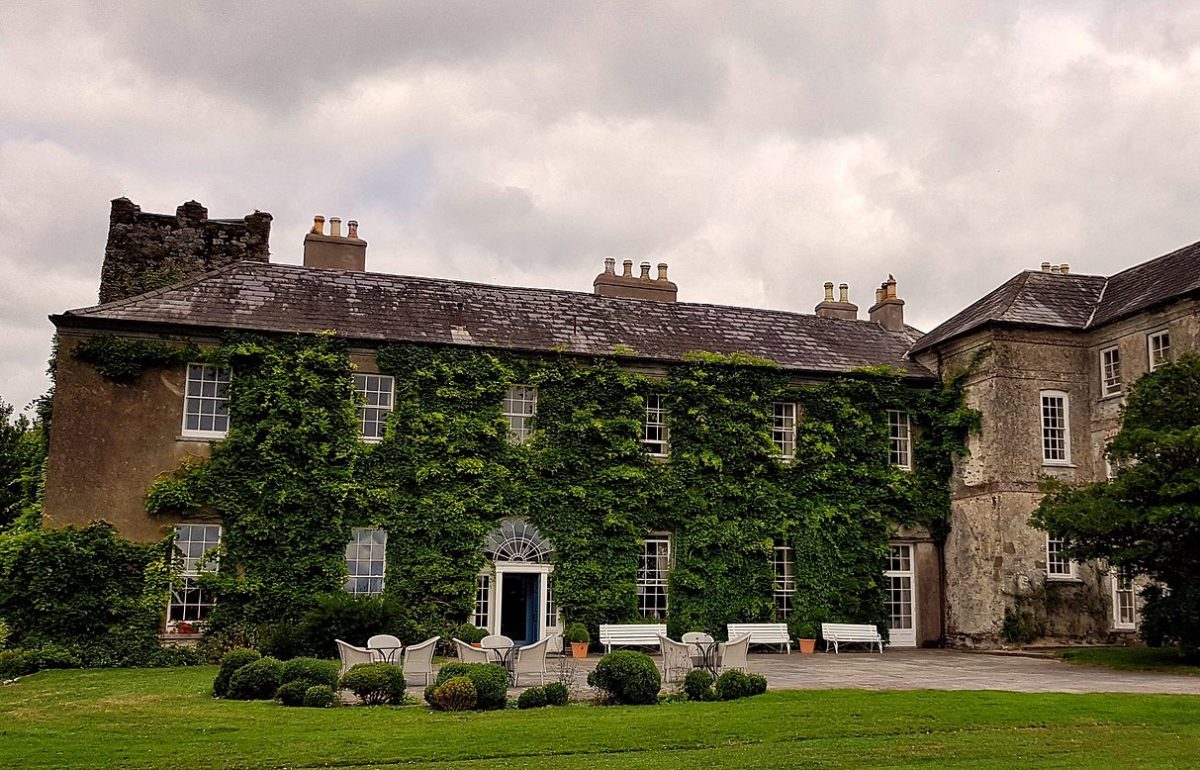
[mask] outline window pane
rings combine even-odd
[[[537,407],[537,389],[519,384],[510,387],[503,403],[503,413],[508,422],[510,431],[509,437],[511,442],[517,444],[525,443],[531,436],[533,431],[533,417],[536,413]]]
[[[666,397],[661,394],[653,394],[645,397],[645,411],[643,441],[644,447],[649,454],[657,456],[667,456],[669,452],[669,434],[666,422],[667,418]]]
[[[668,605],[668,575],[670,555],[670,537],[647,537],[644,542],[637,575],[637,597],[639,614],[644,617],[666,618]]]
[[[188,364],[185,391],[183,429],[185,433],[199,434],[208,437],[219,437],[228,432],[228,390],[230,378],[230,367],[218,367],[213,364]]]
[[[348,577],[344,587],[347,592],[357,595],[378,595],[383,591],[386,568],[386,530],[379,528],[362,528],[353,530],[352,536],[345,550],[345,554]]]

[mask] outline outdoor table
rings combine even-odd
[[[381,658],[381,662],[385,662],[390,664],[394,664],[398,656],[404,648],[402,646],[390,647],[375,647],[370,650]]]
[[[490,643],[482,646],[482,648],[496,655],[500,664],[504,666],[509,672],[510,680],[512,677],[512,667],[513,653],[517,648],[514,642],[510,639],[505,639],[504,641],[494,640]]]
[[[718,673],[719,662],[719,642],[714,641],[698,641],[690,643],[697,649],[697,654],[692,654],[693,665],[698,668],[703,668],[709,671],[715,679]]]

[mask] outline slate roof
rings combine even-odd
[[[674,362],[693,350],[720,353],[742,352],[768,358],[789,369],[823,373],[843,372],[866,365],[890,365],[916,378],[930,378],[932,374],[905,354],[920,332],[910,328],[895,334],[870,321],[830,319],[790,312],[689,303],[675,303],[601,297],[588,293],[500,286],[457,281],[241,261],[161,290],[52,317],[57,326],[135,328],[148,326],[309,333],[331,330],[348,339],[373,343],[396,341],[468,345],[526,351],[559,351],[590,355],[612,355],[617,346],[629,346],[642,358]]]
[[[938,326],[916,342],[910,352],[917,353],[992,323],[1084,330],[1095,328],[1168,301],[1200,290],[1200,242],[1133,267],[1109,277],[1088,275],[1024,271]]]

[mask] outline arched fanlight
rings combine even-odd
[[[486,539],[484,549],[488,558],[494,561],[505,561],[539,563],[547,563],[551,561],[552,547],[548,540],[542,536],[534,526],[522,518],[509,518],[501,521],[500,526],[489,534]]]

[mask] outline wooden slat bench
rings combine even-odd
[[[869,647],[876,644],[881,655],[883,651],[883,639],[876,627],[868,624],[822,623],[822,636],[825,641],[827,653],[832,642],[834,654],[839,653],[838,644],[855,643],[865,644]]]
[[[599,628],[600,641],[606,652],[610,652],[613,646],[646,646],[660,648],[659,636],[667,636],[666,624],[601,624]]]
[[[750,644],[762,644],[781,645],[785,647],[788,654],[790,654],[790,639],[786,624],[780,623],[732,623],[727,625],[727,633],[728,639],[732,640],[744,635],[750,635]]]

